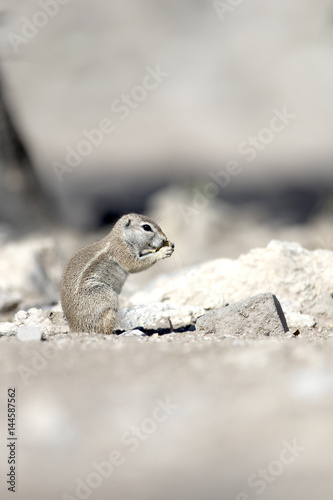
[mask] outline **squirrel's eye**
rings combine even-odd
[[[144,230],[150,232],[148,231],[152,231],[152,229],[150,225],[146,224],[142,226]]]

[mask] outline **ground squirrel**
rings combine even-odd
[[[62,309],[72,331],[81,331],[111,334],[115,326],[118,307],[118,297],[129,273],[135,273],[149,268],[157,261],[171,256],[174,250],[174,244],[169,241],[157,223],[147,217],[137,214],[129,214],[121,217],[116,223],[109,234],[101,240],[91,244],[82,249],[71,258],[64,271],[61,284],[61,299]]]

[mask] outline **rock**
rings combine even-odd
[[[132,330],[130,330],[126,331],[119,336],[140,336],[146,336],[146,333],[140,330],[136,329]]]
[[[302,307],[298,301],[294,300],[286,300],[282,298],[278,297],[285,315],[288,324],[290,328],[295,327],[295,328],[312,327],[316,326],[316,321],[314,317],[310,315],[301,313]]]
[[[21,310],[17,312],[15,316],[15,321],[20,324],[20,323],[26,321],[29,316],[28,312],[24,310]],[[35,311],[35,310],[38,311],[34,308],[33,307],[30,311],[36,312]]]
[[[62,333],[68,333],[69,329],[68,325],[63,316],[60,305],[59,304],[46,310],[32,308],[27,311],[21,310],[16,313],[15,318],[15,323],[17,328],[24,327],[37,327],[41,329],[46,336],[51,334]]]
[[[273,241],[265,248],[257,248],[244,255],[240,256],[238,260],[222,259],[209,261],[197,266],[184,270],[182,274],[176,276],[164,275],[148,287],[133,295],[129,300],[132,305],[152,302],[157,300],[174,306],[194,305],[203,307],[207,309],[213,309],[225,304],[235,302],[260,293],[272,293],[277,296],[280,301],[289,303],[291,308],[288,312],[295,312],[313,317],[313,320],[322,325],[333,324],[333,252],[329,250],[321,250],[309,251],[296,243]],[[309,317],[303,318],[299,315],[299,320],[310,322]]]
[[[4,322],[0,323],[0,337],[3,336],[8,336],[15,335],[17,330],[17,326],[13,323],[9,322]]]
[[[49,311],[43,311],[42,309],[32,308],[27,311],[20,310],[16,313],[15,318],[15,322],[19,327],[24,326],[39,326],[43,325],[46,329],[52,327],[52,323],[49,317],[50,313]]]
[[[280,336],[287,332],[288,328],[285,317],[280,304],[276,297],[272,294],[267,293],[257,295],[235,303],[229,306],[218,309],[207,313],[196,320],[196,330],[200,333],[214,333],[220,336],[227,335],[242,335],[250,337],[267,334],[271,336]]]
[[[39,327],[35,326],[22,326],[18,328],[17,335],[18,340],[23,341],[40,341],[42,338],[43,332]]]
[[[205,312],[204,308],[193,306],[184,306],[178,307],[159,302],[156,302],[143,305],[126,308],[121,310],[118,315],[118,321],[115,330],[132,330],[140,327],[146,330],[169,329],[176,329],[193,325],[196,319]]]
[[[316,325],[316,321],[314,317],[306,314],[302,314],[296,311],[294,312],[286,313],[286,318],[289,326],[292,327],[302,328],[307,327],[313,327]]]

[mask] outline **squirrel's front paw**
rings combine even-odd
[[[174,244],[170,242],[168,242],[158,250],[157,254],[159,255],[160,259],[162,259],[170,257],[174,251]]]

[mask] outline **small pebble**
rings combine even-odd
[[[25,321],[23,320],[27,319],[28,315],[26,311],[25,310],[21,310],[16,313],[15,318],[18,321]]]
[[[130,330],[126,331],[119,336],[146,336],[146,334],[142,331],[138,329],[132,329],[134,330]]]

